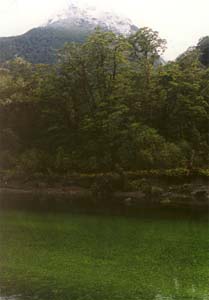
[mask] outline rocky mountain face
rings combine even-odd
[[[66,42],[83,42],[87,37],[97,26],[105,30],[110,30],[118,34],[128,35],[138,29],[129,19],[122,18],[112,13],[101,12],[93,8],[82,9],[72,4],[68,9],[52,17],[47,23],[40,27],[35,28],[22,35],[13,37],[0,38],[0,62],[2,62],[20,56],[33,63],[48,63],[50,64],[56,61],[56,53],[58,49],[62,48]]]

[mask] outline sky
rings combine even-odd
[[[209,19],[208,15],[209,7],[209,0],[104,0],[88,0],[88,5],[98,7],[103,10],[108,11],[113,11],[118,14],[130,18],[137,26],[142,27],[147,26],[158,31],[161,37],[166,39],[168,43],[164,58],[170,60],[174,59],[190,46],[197,44],[199,38],[209,34]],[[9,36],[21,34],[32,28],[43,24],[56,12],[67,7],[69,3],[79,1],[80,5],[85,5],[87,0],[0,0],[0,36]]]

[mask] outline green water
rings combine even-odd
[[[209,225],[207,217],[200,218],[155,216],[124,217],[118,216],[104,216],[19,212],[0,212],[0,277],[1,297],[5,296],[20,295],[10,299],[77,300],[144,300],[161,300],[181,299],[209,300]]]

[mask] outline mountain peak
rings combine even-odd
[[[114,32],[120,34],[128,35],[137,29],[130,19],[122,17],[117,15],[113,12],[109,11],[102,11],[95,7],[90,6],[82,7],[78,5],[73,2],[68,7],[68,8],[53,16],[49,20],[46,25],[47,27],[60,28],[69,28],[75,26],[86,26],[92,30],[97,27],[100,27]]]
[[[65,43],[72,42],[76,42],[80,43],[84,42],[89,35],[93,32],[96,27],[99,27],[105,31],[110,31],[127,36],[131,33],[135,32],[138,28],[129,19],[119,16],[112,12],[105,12],[93,7],[85,6],[87,7],[76,5],[77,1],[72,3],[67,8],[51,17],[49,21],[40,27],[34,28],[22,35],[8,38],[0,38],[0,62],[12,59],[15,57],[21,57],[33,63],[52,63],[56,62],[57,56],[57,51],[63,47]]]

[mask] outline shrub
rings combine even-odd
[[[16,163],[16,159],[14,155],[13,155],[8,151],[1,151],[0,154],[0,169],[4,169],[5,170],[10,169],[15,167]]]
[[[48,173],[52,164],[51,161],[52,160],[50,156],[47,154],[43,152],[39,151],[35,149],[31,149],[29,150],[24,152],[20,157],[17,164],[17,168],[25,172],[26,173],[37,173],[39,172]]]

